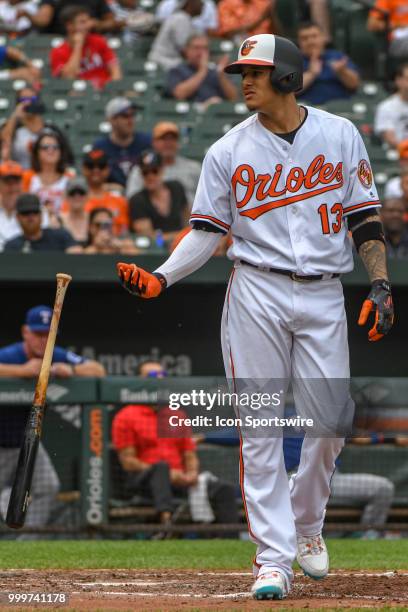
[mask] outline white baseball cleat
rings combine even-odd
[[[254,598],[258,600],[283,599],[288,593],[284,576],[280,572],[273,571],[262,574],[258,577],[252,587],[251,592]]]
[[[304,574],[316,580],[326,577],[329,569],[329,558],[326,546],[321,534],[313,536],[297,536],[297,562],[303,570]]]

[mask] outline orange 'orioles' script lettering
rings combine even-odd
[[[248,164],[242,164],[235,169],[231,182],[238,210],[244,208],[254,195],[259,205],[246,210],[240,210],[239,214],[254,219],[273,209],[289,205],[338,188],[343,185],[343,162],[338,162],[336,166],[326,161],[324,155],[319,155],[314,158],[305,172],[299,167],[294,167],[289,171],[284,188],[278,191],[277,187],[282,175],[283,168],[282,164],[276,164],[274,175],[266,174],[255,174],[253,167]],[[241,199],[238,200],[237,189],[240,185],[245,191]],[[269,198],[282,198],[276,200],[260,203]],[[298,194],[303,187],[308,191]],[[295,194],[284,198],[288,193]]]

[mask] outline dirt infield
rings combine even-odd
[[[273,607],[282,608],[282,602],[254,602],[249,593],[252,582],[251,573],[236,571],[209,571],[195,572],[183,570],[153,571],[123,570],[8,570],[0,572],[1,610],[32,610],[36,605],[5,605],[7,593],[67,593],[70,597],[68,605],[63,607],[73,610],[136,610],[140,612],[192,610],[208,611],[221,610],[230,611],[266,610]],[[356,607],[408,606],[408,572],[334,571],[324,581],[316,582],[297,574],[290,596],[284,601],[285,608]],[[47,609],[56,609],[58,604],[50,604]],[[43,604],[38,606],[43,610],[47,608]]]

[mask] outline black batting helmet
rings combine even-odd
[[[232,74],[236,74],[241,72],[244,65],[258,65],[271,67],[271,83],[277,90],[283,93],[300,92],[303,87],[303,59],[299,49],[294,43],[285,38],[271,34],[259,34],[246,39],[241,46],[238,55],[238,60],[226,66],[225,72]]]

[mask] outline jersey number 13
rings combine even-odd
[[[318,209],[318,212],[320,216],[323,234],[330,234],[331,232],[336,233],[340,231],[342,223],[343,208],[341,203],[335,203],[330,210],[330,217],[329,214],[327,204],[321,204]],[[334,215],[334,221],[332,219]]]

